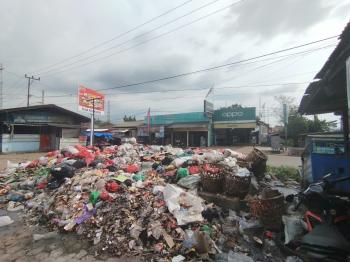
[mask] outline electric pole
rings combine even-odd
[[[35,78],[34,76],[29,77],[29,75],[28,77],[26,73],[25,75],[25,78],[29,79],[28,80],[28,85],[27,100],[27,107],[29,107],[30,94],[30,90],[31,80],[33,81],[35,80],[40,81],[40,76],[39,78]]]
[[[108,99],[107,106],[107,122],[110,123],[110,102]]]
[[[4,108],[3,107],[3,71],[4,69],[2,64],[0,64],[0,109]]]
[[[42,90],[42,103],[44,106],[44,100],[45,92],[46,91]]]

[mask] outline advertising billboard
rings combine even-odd
[[[225,107],[227,108],[222,108],[214,111],[214,118],[216,122],[233,122],[252,121],[256,121],[256,108],[254,107]]]
[[[208,117],[213,115],[214,111],[214,107],[213,103],[210,102],[206,100],[204,100],[204,112]]]
[[[92,114],[94,108],[95,113],[105,114],[104,113],[104,108],[105,98],[104,94],[99,93],[94,90],[87,88],[81,85],[78,90],[78,102],[79,110],[84,111],[91,112]]]

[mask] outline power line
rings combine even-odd
[[[283,83],[263,84],[248,85],[232,86],[216,87],[215,90],[220,89],[231,89],[255,87],[267,87],[280,86],[301,85],[308,84],[311,82],[291,82],[289,83]],[[157,90],[145,92],[128,92],[117,94],[120,95],[136,94],[163,93],[175,92],[194,91],[207,91],[207,89],[191,88],[186,88],[182,89],[162,90]],[[110,99],[110,101],[126,101],[123,99]],[[186,95],[182,96],[185,97],[192,98],[197,96],[191,96]],[[181,97],[172,97],[168,99],[170,99],[183,98]],[[45,96],[48,98],[57,98],[57,96],[55,97]],[[134,98],[131,100],[135,101],[138,100]],[[168,98],[162,98],[161,100],[167,99]],[[203,95],[198,96],[203,98]],[[140,99],[144,101],[145,98]]]
[[[283,59],[289,58],[291,56],[309,53],[332,46],[334,45],[326,45],[328,46],[320,47],[290,54],[276,57],[272,58],[268,58],[261,60],[245,63],[243,64],[249,64],[256,63],[278,58],[283,57]],[[140,94],[162,92],[173,92],[191,90],[204,90],[202,89],[177,89],[173,90],[162,90],[156,91],[158,90],[148,91],[140,91],[142,92],[135,91],[116,93],[118,94],[112,93],[108,93],[104,95],[111,95],[116,94],[114,95],[129,94]],[[268,66],[274,63],[282,61],[281,58],[280,60],[274,61],[270,63],[260,66],[248,71],[249,72],[256,70],[260,68]],[[49,97],[68,97],[73,95],[72,93],[68,93],[65,95],[56,95],[46,96]],[[99,91],[102,90],[113,89],[111,88],[107,88],[103,89],[99,89]],[[265,82],[267,81],[263,82],[261,83],[267,83]]]
[[[108,55],[106,56],[101,57],[86,63],[66,69],[59,71],[55,71],[51,73],[45,74],[43,75],[48,76],[54,74],[60,73],[85,66],[96,62],[101,60],[106,59],[118,54],[123,53],[134,48],[167,35],[193,24],[211,16],[218,13],[223,11],[245,0],[239,0],[239,1],[219,9],[215,11],[210,13],[190,22],[171,30],[141,42],[130,47]]]
[[[192,2],[192,0],[191,0],[181,3],[181,4],[174,7],[157,16],[150,19],[145,22],[134,27],[108,40],[104,41],[85,50],[77,54],[64,59],[49,66],[44,67],[32,72],[39,72],[46,69],[51,68],[57,65],[81,56],[91,51],[107,44],[124,36],[131,33],[131,32],[135,31],[152,22],[174,11]]]
[[[249,58],[232,62],[207,68],[205,68],[185,73],[183,73],[166,77],[159,78],[151,80],[129,84],[117,86],[115,87],[98,89],[98,91],[117,89],[128,87],[136,86],[157,82],[172,79],[191,75],[205,72],[230,66],[250,61],[264,57],[284,52],[303,47],[311,45],[317,43],[321,42],[338,37],[340,35],[336,35],[336,36],[329,37],[314,41],[299,45],[264,54]]]
[[[328,45],[321,47],[315,48],[304,51],[294,53],[272,58],[273,59],[279,58],[282,57],[282,58],[260,66],[258,66],[250,70],[244,72],[244,74],[240,74],[239,76],[235,76],[225,80],[225,81],[220,82],[219,84],[222,84],[231,81],[231,80],[240,78],[250,72],[253,72],[259,69],[268,67],[272,65],[280,62],[295,56],[303,55],[303,57],[308,54],[310,54],[316,51],[317,51],[334,46],[334,44],[330,44],[332,45]],[[271,60],[271,58],[268,58],[263,60],[258,60],[261,61]],[[245,63],[244,65],[247,64],[249,63]],[[286,65],[289,66],[290,64]]]
[[[221,0],[215,0],[213,1],[208,3],[187,13],[161,25],[154,28],[149,31],[145,32],[125,41],[113,46],[106,49],[104,49],[92,55],[85,57],[82,58],[78,60],[62,66],[57,68],[54,68],[50,70],[39,72],[42,74],[47,74],[54,71],[59,70],[90,59],[102,54],[103,54],[111,50],[116,48],[140,38],[160,29],[177,21],[201,10],[202,9],[214,4]]]

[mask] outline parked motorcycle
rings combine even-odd
[[[307,226],[307,233],[300,239],[288,245],[291,248],[302,258],[312,258],[312,261],[350,261],[350,203],[349,198],[336,194],[331,193],[334,189],[336,184],[350,180],[350,176],[348,177],[334,178],[334,174],[328,174],[319,182],[310,184],[307,189],[300,193],[295,195],[290,195],[286,197],[286,202],[296,202],[295,211],[302,205],[307,209],[304,215],[304,220]]]

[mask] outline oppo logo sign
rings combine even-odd
[[[223,117],[228,118],[237,117],[241,117],[243,116],[243,112],[237,112],[234,111],[230,112],[226,112],[222,114]]]

